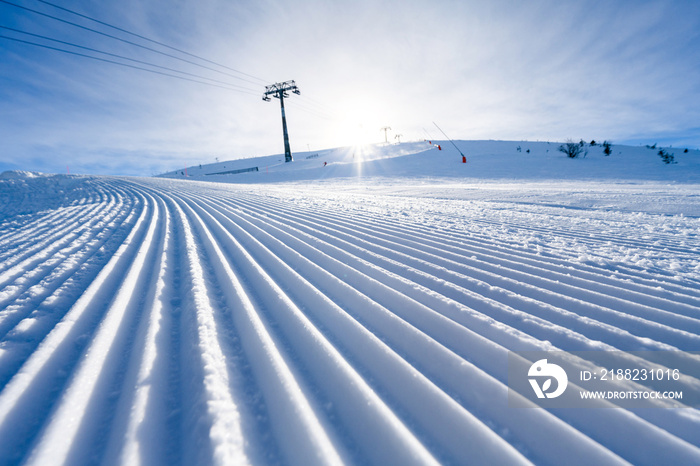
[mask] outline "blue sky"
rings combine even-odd
[[[390,139],[403,134],[402,140],[439,138],[433,120],[454,139],[560,140],[584,138],[634,144],[661,143],[678,147],[700,148],[700,1],[684,1],[505,1],[399,0],[374,1],[300,0],[296,2],[269,0],[126,0],[118,2],[54,0],[50,2],[246,73],[239,74],[110,29],[35,0],[7,0],[14,3],[198,62],[219,71],[201,68],[41,16],[5,3],[0,3],[0,26],[37,34],[190,73],[244,87],[242,93],[61,53],[0,38],[0,168],[75,173],[150,175],[194,164],[283,152],[279,103],[261,101],[265,84],[294,79],[302,93],[286,100],[292,152],[384,141],[383,126],[391,126]],[[97,55],[2,28],[1,35]]]

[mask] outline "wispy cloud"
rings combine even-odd
[[[61,172],[66,164],[101,173],[149,174],[190,163],[282,152],[279,104],[260,101],[265,82],[296,79],[303,93],[287,101],[293,151],[349,144],[356,138],[384,140],[379,128],[388,125],[408,138],[424,138],[424,128],[437,118],[455,138],[545,139],[586,138],[625,140],[666,139],[700,147],[697,101],[700,95],[700,3],[689,1],[584,1],[476,2],[436,1],[336,2],[305,0],[294,3],[273,0],[251,1],[169,2],[161,1],[100,4],[89,2],[70,7],[252,75],[242,80],[191,65],[2,6],[3,18],[26,28],[162,65],[245,86],[253,95],[203,85],[0,40],[2,91],[0,165],[22,160],[40,170]]]

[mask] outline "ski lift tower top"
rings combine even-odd
[[[283,131],[285,150],[285,162],[290,162],[293,160],[289,143],[284,103],[284,98],[289,97],[288,90],[300,96],[300,92],[294,80],[281,82],[266,86],[262,99],[264,101],[270,101],[272,96],[280,100],[281,108]]]

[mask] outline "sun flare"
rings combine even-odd
[[[384,141],[384,134],[381,128],[387,125],[387,121],[382,121],[387,113],[380,105],[375,102],[359,101],[346,101],[339,109],[338,116],[335,120],[331,131],[333,140],[344,146],[361,147],[382,142]]]

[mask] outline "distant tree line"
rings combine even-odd
[[[587,143],[581,139],[578,143],[574,142],[570,138],[567,142],[559,146],[558,150],[564,153],[570,158],[576,158],[581,156],[585,157],[588,153],[587,146],[594,147],[599,145],[597,141],[593,140]],[[602,144],[603,148],[603,152],[606,157],[612,154],[612,143],[608,141],[604,141]]]
[[[673,154],[669,153],[663,149],[658,150],[658,154],[661,158],[664,163],[667,164],[672,164],[676,163]]]
[[[571,139],[567,139],[567,141],[558,147],[558,152],[559,151],[565,154],[570,158],[586,157],[588,153],[588,147],[602,146],[604,155],[609,157],[612,153],[612,143],[606,140],[600,145],[596,140],[592,140],[588,143],[582,139],[578,142],[575,142]],[[665,164],[673,164],[677,163],[673,154],[664,149],[660,148],[657,153]],[[646,145],[647,148],[655,150],[658,148],[656,143],[652,145]],[[517,146],[516,150],[519,152],[523,151],[521,147]],[[690,151],[686,148],[683,153],[687,153]],[[528,148],[527,153],[531,152]]]
[[[661,148],[660,148],[657,154],[665,164],[674,164],[676,163],[674,154],[667,151]],[[654,150],[656,149],[657,145],[655,142],[653,145],[646,145],[647,148]],[[684,151],[684,153],[688,153],[687,147]]]

